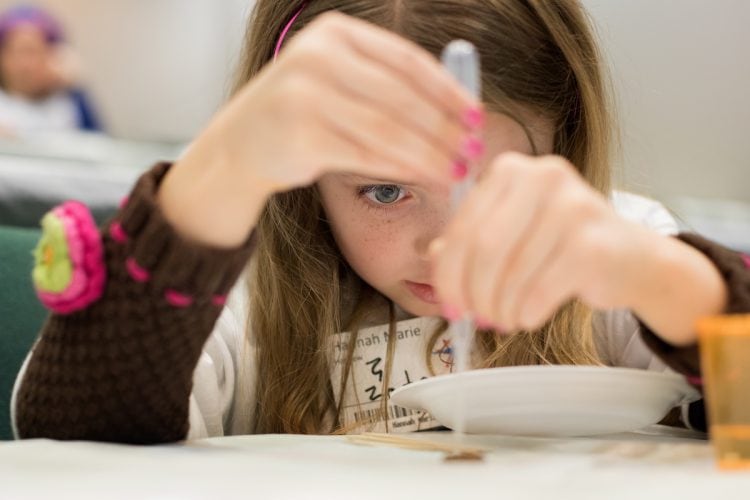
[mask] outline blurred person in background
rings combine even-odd
[[[75,130],[101,131],[100,123],[86,95],[78,85],[79,65],[75,55],[65,43],[62,27],[54,17],[39,8],[28,6],[16,6],[0,14],[0,136],[11,137],[21,137],[33,134]]]

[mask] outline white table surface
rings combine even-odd
[[[482,462],[445,462],[441,453],[355,445],[345,437],[278,435],[264,435],[217,438],[165,446],[141,447],[81,442],[25,441],[0,443],[0,498],[6,500],[39,498],[70,499],[177,499],[268,498],[312,499],[479,498],[525,499],[548,498],[603,499],[750,499],[750,472],[724,472],[716,469],[709,442],[655,427],[643,432],[596,438],[555,439],[490,436],[469,436],[466,441],[493,449]],[[427,433],[414,436],[432,439],[453,439],[449,433]]]

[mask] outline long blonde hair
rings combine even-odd
[[[604,194],[610,190],[611,107],[605,88],[601,59],[586,13],[578,0],[311,0],[290,29],[289,38],[323,12],[334,10],[363,19],[414,41],[436,56],[449,41],[459,38],[473,42],[480,52],[483,69],[483,100],[489,110],[503,112],[514,118],[519,106],[541,113],[556,123],[554,152],[568,158],[591,185]],[[252,330],[257,354],[257,379],[254,433],[317,433],[337,430],[338,412],[330,379],[328,355],[332,335],[348,328],[354,331],[365,310],[383,302],[383,298],[362,282],[348,266],[333,239],[315,186],[275,195],[269,201],[257,225],[258,243],[250,273],[251,312],[248,327]],[[477,343],[484,354],[484,367],[530,364],[594,364],[599,362],[591,331],[591,310],[575,300],[563,306],[545,326],[534,332],[522,332],[504,341],[488,331],[478,332]],[[279,33],[300,7],[301,1],[259,0],[251,17],[235,91],[257,74],[271,59]],[[344,307],[352,292],[346,284],[358,283],[356,301],[350,309]]]

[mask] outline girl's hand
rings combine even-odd
[[[243,91],[220,119],[224,146],[239,163],[250,167],[255,181],[266,182],[275,190],[310,184],[324,173],[342,171],[380,178],[406,179],[437,182],[448,186],[455,162],[463,157],[471,138],[466,114],[479,110],[479,103],[470,97],[425,50],[384,30],[339,14],[328,14],[315,21],[294,39],[275,62],[271,64]]]
[[[434,283],[445,306],[445,315],[451,319],[467,312],[473,313],[479,325],[510,333],[519,329],[534,329],[544,324],[563,303],[577,296],[594,308],[631,307],[638,293],[649,253],[656,235],[617,216],[602,195],[589,186],[565,159],[553,156],[533,157],[510,153],[499,156],[490,166],[459,210],[442,238],[433,243],[431,250],[435,266]]]
[[[322,16],[289,42],[277,60],[264,68],[216,117],[165,179],[160,197],[167,217],[187,235],[215,244],[235,244],[243,240],[254,225],[268,195],[311,183],[327,172],[347,172],[380,179],[391,179],[406,183],[430,181],[448,185],[462,158],[480,155],[480,144],[470,133],[481,121],[481,105],[459,86],[432,56],[417,46],[386,31],[345,15],[330,13]],[[176,200],[186,199],[185,190],[215,200],[194,211],[199,220],[186,213]],[[239,200],[249,203],[235,225],[217,231],[215,220],[243,206]],[[196,192],[198,182],[217,195]]]

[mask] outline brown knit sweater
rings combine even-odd
[[[156,190],[169,167],[162,163],[140,178],[125,207],[102,231],[104,243],[108,283],[100,300],[82,311],[68,315],[51,315],[44,326],[17,394],[16,425],[19,436],[25,438],[85,439],[129,443],[163,443],[184,439],[188,429],[188,406],[193,372],[205,343],[221,310],[221,297],[227,294],[249,259],[253,246],[251,240],[237,250],[223,250],[200,247],[180,238],[165,220],[156,203]],[[146,282],[136,282],[125,268],[129,257],[151,276]],[[169,289],[193,300],[189,307],[175,307],[165,299]],[[128,240],[124,243],[116,241],[109,232],[112,225],[119,222]]]
[[[249,259],[253,246],[252,236],[240,249],[220,250],[198,246],[182,239],[166,222],[156,203],[156,191],[169,166],[161,163],[142,176],[124,208],[102,231],[108,280],[103,296],[85,310],[65,316],[52,314],[42,329],[18,392],[16,402],[16,427],[20,437],[109,441],[140,444],[173,442],[185,438],[188,430],[188,412],[193,373],[205,342],[211,333],[221,310],[222,300],[235,282]],[[713,260],[726,278],[731,290],[730,312],[750,311],[750,275],[740,255],[693,236],[682,236],[683,241],[700,249]],[[648,345],[674,369],[688,375],[700,374],[697,347],[677,349],[660,340],[644,326],[643,335]],[[138,266],[140,279],[133,279],[132,263]],[[178,294],[180,306],[167,298]],[[129,274],[126,261],[132,266]]]

